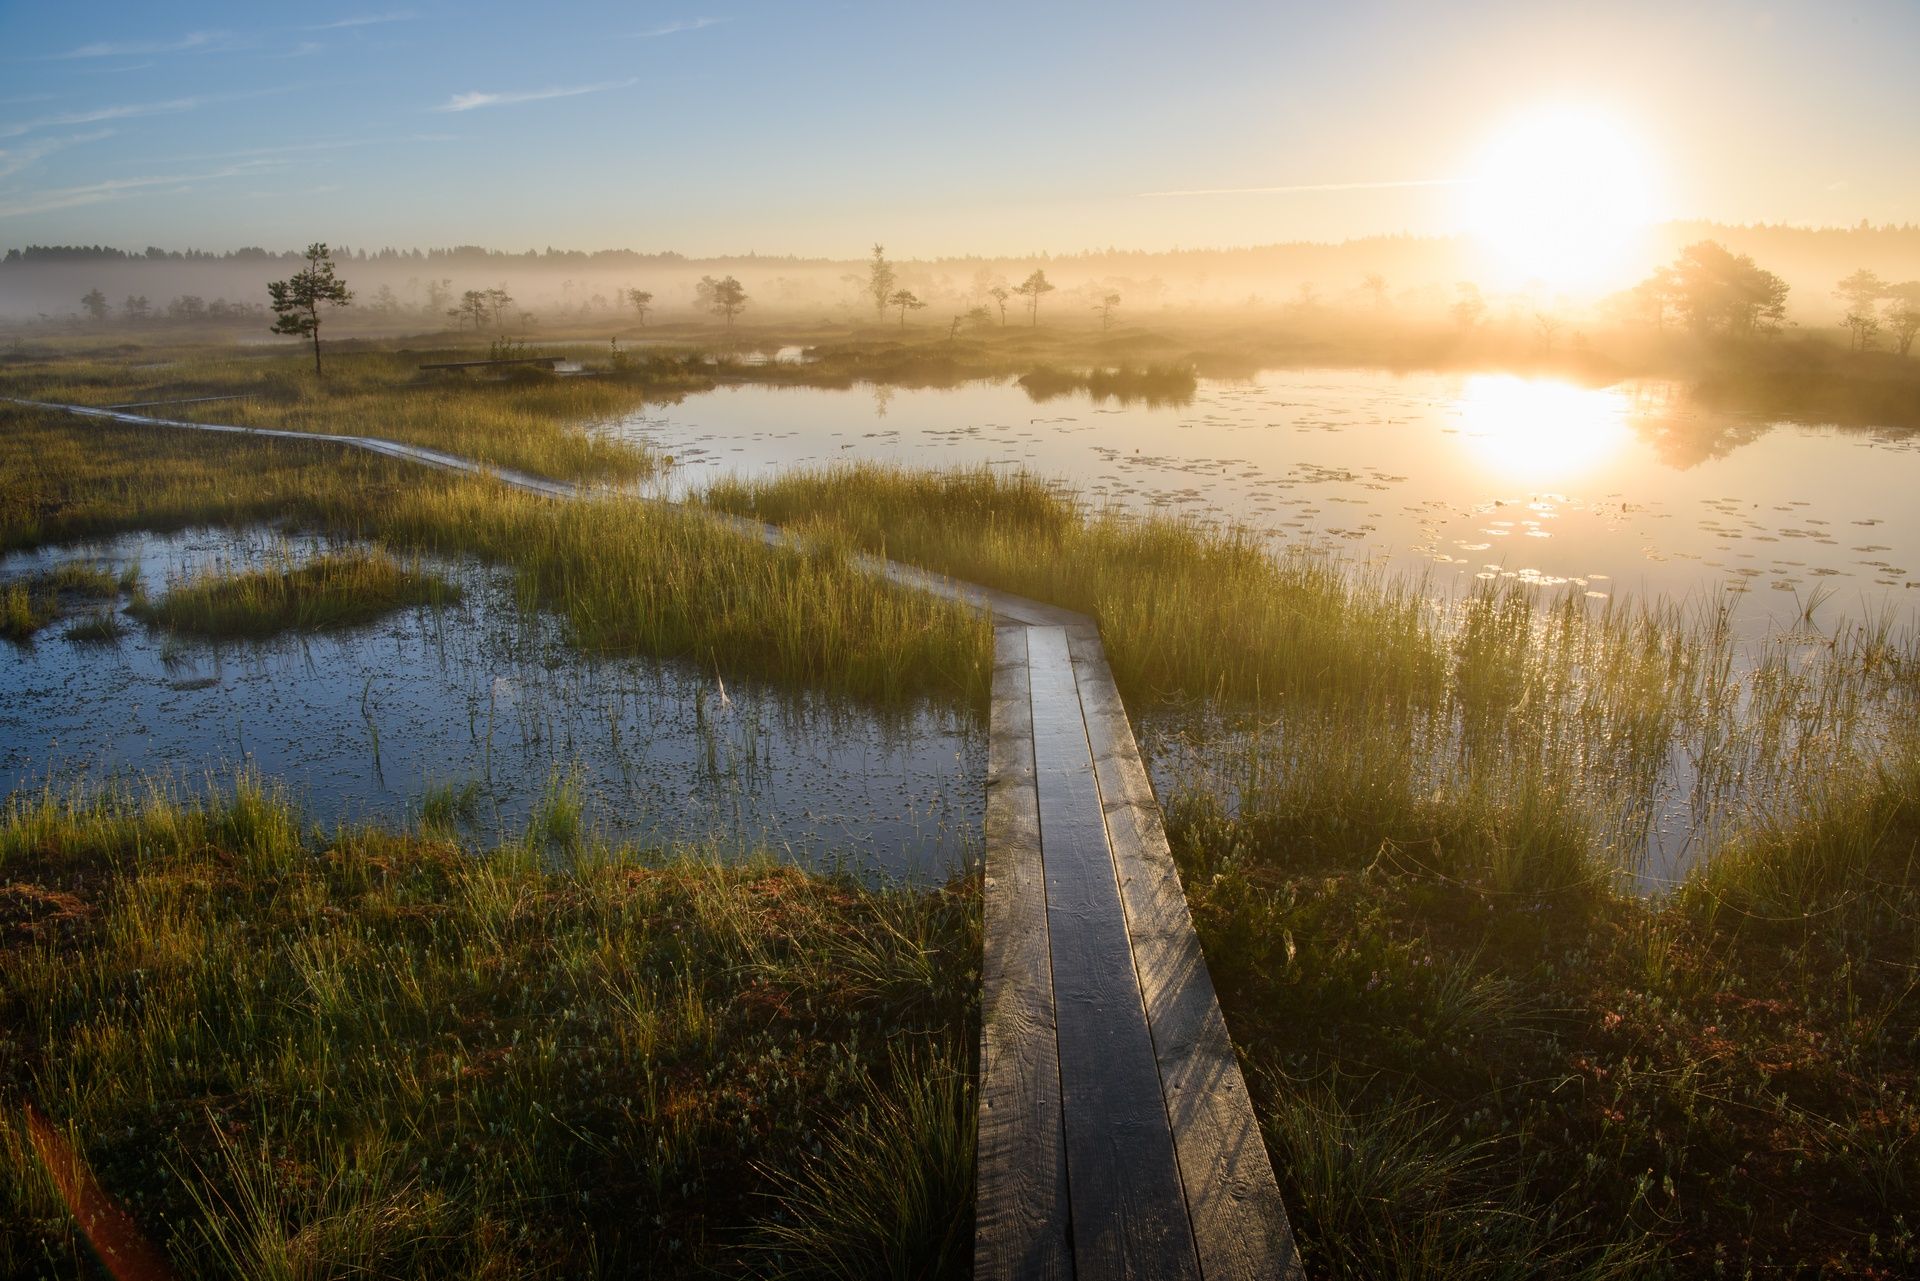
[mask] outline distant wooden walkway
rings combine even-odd
[[[979,1278],[1194,1279],[1302,1277],[1287,1216],[1215,995],[1141,757],[1094,622],[1084,615],[876,558],[869,565],[893,581],[991,610],[996,626],[985,822],[984,947],[974,1270]],[[13,402],[139,424],[331,442],[440,467],[493,475],[508,485],[553,497],[582,496],[585,489],[382,439],[202,424],[79,406]],[[745,532],[777,544],[787,535],[759,522],[722,517]]]

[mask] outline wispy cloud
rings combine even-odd
[[[53,60],[63,60],[117,57],[133,57],[182,52],[216,52],[240,47],[242,42],[231,33],[222,31],[200,31],[169,41],[99,42],[81,46],[52,56]]]
[[[1471,179],[1455,177],[1415,179],[1221,188],[1165,190],[1135,193],[1142,197],[1176,197],[1263,194],[1280,194],[1452,186],[1468,183]]]
[[[413,133],[415,134],[306,141],[208,153],[198,153],[173,156],[160,163],[175,163],[244,160],[322,153],[367,147],[412,143],[437,143],[457,140],[458,135],[443,133]]]
[[[176,192],[190,190],[197,183],[258,174],[259,165],[238,165],[204,173],[155,175],[115,179],[79,186],[47,189],[10,196],[0,195],[0,219],[112,201],[136,192],[161,188],[173,188]]]
[[[672,22],[653,28],[629,33],[631,38],[652,38],[707,28],[732,21],[732,17],[701,17],[697,18]]]
[[[45,128],[88,124],[162,114],[172,114],[193,110],[210,99],[199,97],[185,97],[156,102],[119,105],[65,112],[0,126],[0,137],[15,137]]]
[[[92,132],[42,140],[37,142],[0,149],[0,178],[6,178],[27,168],[48,156],[71,146],[102,140],[113,135],[113,130],[100,130]]]
[[[447,102],[431,109],[441,113],[463,112],[480,108],[517,104],[585,95],[629,87],[639,83],[636,77],[623,80],[566,87],[556,87],[529,91],[473,92],[453,95]]]
[[[415,20],[419,15],[411,9],[384,13],[349,17],[330,22],[303,26],[301,30],[313,32],[339,30]]]

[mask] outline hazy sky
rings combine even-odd
[[[1459,178],[1488,133],[1540,104],[1573,102],[1613,114],[1646,151],[1662,215],[1835,224],[1920,220],[1920,2],[1878,3],[1165,3],[531,3],[374,1],[356,5],[0,2],[0,244],[101,242],[132,248],[293,244],[555,246],[854,255],[879,238],[898,256],[1244,244],[1456,228]],[[1274,187],[1308,190],[1169,195],[1147,193]]]

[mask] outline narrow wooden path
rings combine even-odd
[[[890,580],[990,610],[996,623],[985,822],[984,939],[974,1270],[980,1278],[1296,1278],[1303,1276],[1282,1200],[1214,992],[1138,747],[1092,619],[1076,613],[876,558],[869,565]],[[382,439],[193,423],[81,406],[12,402],[130,423],[334,443],[449,469],[491,475],[510,486],[553,497],[580,497],[592,491]],[[782,542],[780,529],[744,519],[722,517],[749,535]]]

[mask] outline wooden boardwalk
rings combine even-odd
[[[990,609],[996,624],[985,823],[984,939],[974,1271],[980,1278],[1191,1278],[1200,1281],[1303,1276],[1286,1214],[1197,939],[1138,747],[1092,619],[1061,609],[876,558],[870,567],[896,582]],[[580,497],[588,490],[382,439],[202,424],[93,408],[13,402],[132,423],[336,443],[434,466],[493,475],[507,485],[554,497]],[[744,533],[778,543],[785,535],[759,522],[731,519]]]

